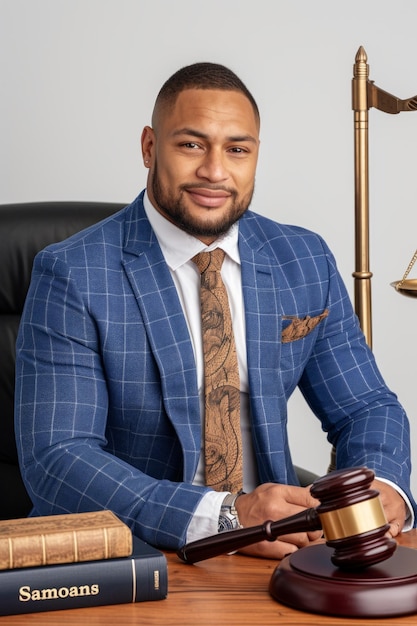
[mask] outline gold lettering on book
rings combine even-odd
[[[46,539],[44,534],[41,535],[42,554],[42,565],[46,565],[47,561],[46,550]]]
[[[74,556],[74,560],[76,563],[79,559],[78,548],[78,539],[76,531],[73,531],[72,535],[73,535]]]
[[[109,558],[109,540],[108,535],[107,528],[103,528],[104,538],[105,551],[105,555],[104,558],[107,559]]]
[[[94,584],[90,585],[86,585],[66,587],[39,589],[33,589],[29,586],[22,586],[19,590],[19,601],[23,602],[45,600],[57,600],[69,597],[81,597],[85,596],[98,595],[100,591],[98,584]]]
[[[13,544],[11,538],[8,538],[8,544],[9,562],[9,567],[12,568],[14,567],[13,556]]]

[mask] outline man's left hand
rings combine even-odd
[[[389,533],[392,537],[396,537],[401,532],[405,522],[407,513],[406,503],[400,494],[391,486],[383,482],[375,479],[370,487],[376,489],[380,492],[380,497],[387,520],[390,525]]]

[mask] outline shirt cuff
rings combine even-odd
[[[218,529],[220,510],[224,499],[229,492],[220,492],[212,491],[205,494],[199,503],[195,511],[192,519],[188,527],[186,538],[186,542],[189,543],[218,533]]]
[[[389,485],[397,491],[401,495],[405,502],[407,507],[407,513],[404,526],[401,532],[406,532],[410,530],[414,527],[414,520],[415,518],[413,508],[408,497],[402,489],[397,485],[391,481],[387,479],[376,476],[376,479]]]

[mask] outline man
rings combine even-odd
[[[156,100],[151,126],[142,131],[143,161],[149,172],[146,190],[129,206],[107,220],[41,252],[36,259],[17,346],[16,431],[23,477],[34,503],[34,514],[51,514],[109,508],[130,525],[134,533],[155,546],[176,549],[188,541],[216,533],[224,524],[249,526],[288,516],[318,504],[307,488],[298,486],[287,440],[287,401],[297,384],[336,448],[338,468],[365,465],[374,470],[392,537],[414,524],[414,505],[409,487],[410,461],[408,421],[395,396],[386,388],[365,341],[330,252],[319,236],[300,228],[279,225],[250,211],[259,147],[260,114],[251,94],[235,74],[221,65],[195,64],[178,71],[165,83]],[[204,369],[199,294],[201,277],[194,258],[199,252],[218,248],[226,251],[221,274],[228,291],[238,363],[243,466],[243,492],[209,488],[203,473]],[[319,538],[319,532],[291,534],[275,542],[262,542],[245,550],[249,554],[278,558]]]

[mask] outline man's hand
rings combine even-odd
[[[374,480],[372,483],[371,488],[376,489],[380,492],[380,497],[388,523],[390,524],[390,528],[389,532],[392,537],[396,537],[401,532],[404,525],[407,513],[407,508],[404,500],[400,494],[391,486],[379,480]]]
[[[316,507],[321,503],[312,497],[308,488],[271,483],[266,483],[256,488],[252,493],[240,495],[236,501],[236,507],[241,524],[245,527],[254,526],[261,524],[268,520],[276,521],[298,513],[306,509]],[[319,540],[322,536],[322,530],[302,533],[294,533],[281,537],[274,542],[264,541],[242,549],[242,553],[265,558],[281,559],[286,555],[295,551],[299,548]]]

